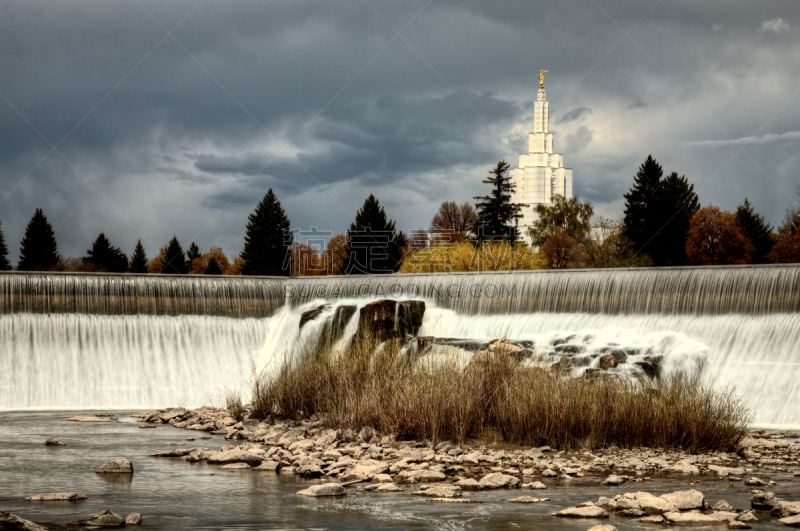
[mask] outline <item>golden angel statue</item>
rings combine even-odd
[[[540,70],[539,78],[540,82],[540,88],[544,89],[543,88],[544,79],[545,77],[545,73],[549,72],[549,70]]]

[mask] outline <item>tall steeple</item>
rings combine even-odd
[[[553,134],[549,132],[549,105],[543,85],[546,70],[539,73],[540,84],[534,108],[534,131],[529,133],[528,152],[519,155],[519,167],[511,170],[510,174],[516,187],[512,201],[523,204],[522,217],[519,221],[518,237],[527,237],[526,228],[538,217],[533,210],[537,204],[552,204],[554,195],[558,194],[568,198],[572,197],[572,169],[563,167],[563,156],[553,152]]]

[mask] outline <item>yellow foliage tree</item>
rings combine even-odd
[[[436,242],[429,247],[420,249],[406,258],[398,273],[431,273],[493,271],[525,270],[544,269],[547,265],[547,261],[543,254],[535,251],[530,247],[520,242],[514,248],[506,241],[488,241],[480,242],[475,245],[468,241],[459,241],[454,243]]]
[[[209,251],[197,258],[193,259],[190,265],[189,274],[204,274],[211,258],[214,258],[224,274],[229,274],[225,272],[232,266],[220,247],[214,247],[212,246]]]
[[[154,274],[161,273],[168,249],[168,245],[164,245],[160,250],[158,255],[148,262],[148,269],[149,273]]]

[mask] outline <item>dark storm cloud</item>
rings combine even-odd
[[[81,255],[101,230],[128,253],[141,237],[152,254],[175,233],[184,242],[221,246],[229,253],[240,252],[247,215],[270,187],[277,192],[295,226],[343,231],[367,194],[375,193],[401,228],[425,226],[441,200],[467,200],[486,191],[479,181],[501,157],[514,162],[527,143],[540,69],[550,69],[546,81],[556,148],[574,170],[576,192],[593,202],[599,215],[620,217],[623,194],[642,160],[652,152],[668,171],[684,173],[696,184],[702,202],[733,209],[745,196],[775,224],[795,195],[800,100],[793,97],[800,68],[800,11],[795,2],[573,2],[446,0],[310,2],[203,1],[96,3],[80,0],[59,3],[15,0],[0,3],[0,219],[14,260],[25,225],[36,207],[44,208],[55,228],[62,254]]]

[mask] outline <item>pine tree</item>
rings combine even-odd
[[[290,270],[289,264],[284,264],[287,254],[287,249],[292,247],[293,236],[290,232],[290,221],[273,191],[269,189],[263,200],[259,203],[254,213],[249,215],[245,238],[245,246],[241,257],[245,262],[242,268],[242,275],[249,275],[289,276]]]
[[[168,245],[164,263],[160,273],[167,274],[187,274],[186,258],[183,250],[175,235],[173,236]]]
[[[193,241],[190,246],[186,255],[189,265],[194,259],[202,257],[198,247]]]
[[[0,270],[11,270],[12,268],[11,264],[8,259],[8,251],[7,247],[5,243],[1,225],[0,226]]]
[[[117,247],[113,247],[103,233],[100,234],[93,244],[92,249],[87,250],[87,256],[82,258],[84,264],[93,264],[97,270],[109,272],[124,272],[127,270],[128,262],[127,256]]]
[[[653,255],[650,251],[656,246],[650,245],[659,227],[656,212],[661,178],[663,173],[662,168],[649,154],[634,178],[634,184],[629,193],[625,194],[626,206],[624,213],[624,233],[631,241],[636,251]]]
[[[735,214],[738,222],[749,238],[755,248],[755,252],[753,256],[753,263],[766,263],[766,255],[770,253],[775,242],[772,232],[772,226],[766,223],[764,217],[754,211],[754,209],[746,197],[743,204],[739,205]]]
[[[694,190],[694,185],[689,183],[686,177],[674,172],[661,181],[658,204],[660,231],[656,238],[656,254],[654,258],[659,264],[677,266],[686,264],[686,242],[692,218],[699,208],[699,202],[698,197]]]
[[[216,259],[212,257],[209,260],[208,264],[204,273],[206,275],[222,275],[222,271]]]
[[[351,224],[348,233],[348,256],[345,274],[374,274],[391,273],[397,271],[402,264],[402,246],[407,244],[407,238],[401,231],[398,235],[395,229],[395,222],[388,219],[384,209],[374,195],[370,194],[363,206],[356,214],[355,222]]]
[[[145,251],[140,239],[138,240],[129,264],[128,271],[132,273],[148,273],[148,263]]]
[[[22,271],[45,271],[54,269],[59,261],[57,245],[52,227],[41,209],[37,208],[34,215],[27,226],[25,234],[21,243],[20,258],[18,269]]]
[[[516,239],[516,233],[513,224],[520,216],[521,204],[511,202],[511,196],[515,189],[515,185],[507,173],[509,166],[504,160],[499,162],[495,168],[489,172],[490,176],[481,182],[494,186],[490,196],[481,196],[473,198],[480,201],[476,204],[478,214],[478,229],[480,238],[489,238],[506,237],[513,243]]]

